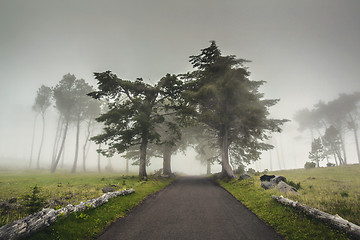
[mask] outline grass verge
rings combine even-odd
[[[220,185],[228,191],[261,219],[275,229],[275,231],[290,240],[301,240],[305,239],[310,240],[325,240],[334,239],[341,240],[350,238],[342,232],[333,229],[327,225],[315,219],[310,218],[301,213],[299,213],[293,209],[282,205],[273,200],[271,196],[280,194],[275,190],[265,190],[260,187],[260,180],[256,179],[252,178],[241,181],[235,179],[228,182],[221,180],[219,180]]]
[[[163,179],[151,178],[146,182],[141,182],[135,189],[135,193],[125,196],[116,197],[109,200],[109,202],[97,208],[88,210],[78,213],[71,213],[66,217],[58,219],[54,224],[47,228],[26,239],[38,240],[67,239],[94,239],[108,226],[118,218],[125,216],[127,212],[144,200],[149,195],[162,189],[171,183],[172,179]]]

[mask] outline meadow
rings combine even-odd
[[[265,190],[261,187],[260,175],[241,181],[235,179],[230,181],[219,181],[220,185],[227,190],[260,218],[266,222],[287,239],[350,239],[345,233],[335,230],[329,226],[317,220],[306,216],[289,207],[286,207],[276,202],[272,199],[272,195],[283,196],[300,202],[332,214],[337,214],[346,219],[356,224],[360,224],[360,216],[359,212],[360,200],[360,165],[350,165],[345,166],[311,169],[286,170],[267,173],[269,174],[280,175],[286,177],[288,182],[291,181],[301,187],[298,190],[299,195],[282,193],[275,189]]]
[[[289,198],[334,215],[337,214],[343,218],[360,226],[360,164],[348,165],[336,167],[319,168],[292,170],[272,172],[271,174],[284,176],[288,179],[296,183],[300,183],[299,195],[287,196]]]

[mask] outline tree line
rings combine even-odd
[[[250,163],[259,159],[261,152],[274,148],[268,142],[273,132],[281,132],[281,127],[288,120],[282,119],[273,119],[269,117],[269,108],[277,103],[280,99],[264,99],[258,88],[266,82],[251,80],[246,64],[248,60],[237,58],[233,55],[223,56],[215,41],[211,41],[210,46],[200,50],[200,54],[189,57],[194,70],[180,74],[167,74],[154,84],[147,83],[140,77],[133,81],[120,78],[110,71],[94,73],[98,89],[91,88],[84,80],[77,80],[73,75],[67,74],[54,88],[40,87],[34,108],[43,117],[52,98],[59,113],[58,127],[55,139],[51,171],[56,170],[63,151],[69,124],[74,124],[76,128],[75,154],[72,172],[76,171],[79,143],[79,131],[81,122],[87,121],[88,136],[82,148],[84,157],[94,118],[102,127],[102,131],[90,139],[100,146],[98,152],[108,157],[121,153],[126,160],[127,171],[129,159],[139,166],[139,177],[143,179],[147,178],[147,169],[151,157],[163,157],[163,174],[171,175],[171,156],[190,147],[194,148],[198,154],[196,158],[206,165],[209,173],[212,164],[217,161],[222,165],[221,176],[234,178],[233,169]],[[83,165],[85,171],[85,159]]]
[[[345,147],[346,145],[346,132],[352,132],[355,144],[358,161],[360,162],[360,154],[358,132],[357,132],[360,120],[360,92],[355,92],[351,94],[340,94],[339,97],[326,103],[321,101],[314,105],[314,108],[310,110],[306,108],[298,111],[295,115],[294,119],[298,122],[300,131],[308,130],[310,132],[312,141],[311,150],[308,157],[319,167],[319,162],[327,158],[328,166],[332,165],[329,161],[330,157],[335,161],[335,165],[344,165],[348,163],[347,151]]]
[[[45,131],[45,115],[49,107],[53,104],[56,109],[59,116],[58,117],[56,132],[54,140],[51,162],[51,172],[55,172],[57,168],[61,158],[64,154],[65,146],[65,142],[67,137],[70,123],[76,125],[76,134],[74,160],[72,168],[72,172],[76,172],[78,162],[79,150],[80,146],[79,139],[81,124],[86,128],[87,134],[82,148],[83,162],[83,171],[86,171],[86,160],[89,149],[89,139],[95,126],[95,118],[100,115],[101,107],[101,102],[98,102],[86,95],[90,92],[94,91],[94,88],[87,83],[84,79],[77,79],[73,74],[65,74],[56,86],[50,87],[43,85],[38,89],[34,104],[32,108],[36,113],[35,118],[29,166],[31,168],[33,157],[34,141],[35,125],[39,115],[41,116],[42,122],[42,133],[37,156],[36,167],[40,168],[40,161]]]
[[[138,158],[139,170],[139,178],[147,178],[146,166],[149,150],[155,154],[160,153],[164,159],[164,173],[171,173],[169,161],[172,154],[187,145],[193,145],[201,157],[210,149],[214,152],[207,157],[202,157],[208,162],[218,160],[222,167],[222,176],[234,178],[233,166],[250,163],[259,159],[261,152],[273,148],[267,141],[273,132],[281,132],[281,127],[287,120],[269,118],[269,108],[277,103],[278,99],[263,99],[263,94],[257,89],[266,82],[250,80],[250,73],[245,65],[249,61],[237,58],[233,55],[223,56],[215,41],[211,41],[211,46],[201,50],[199,55],[190,56],[190,62],[193,67],[193,71],[177,75],[167,74],[154,85],[146,83],[140,77],[134,81],[122,79],[110,71],[94,74],[98,84],[98,90],[89,94],[92,98],[107,102],[108,111],[96,119],[104,125],[102,133],[92,138],[97,143],[107,146],[100,151],[107,156],[127,151],[128,157],[135,156],[127,150],[132,150]],[[150,146],[157,146],[157,150]]]

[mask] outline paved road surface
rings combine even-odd
[[[185,239],[189,240],[214,239],[239,239],[243,240],[252,239],[256,240],[275,239],[283,239],[275,231],[260,220],[253,213],[248,210],[231,195],[208,179],[199,177],[182,177],[174,181],[174,183],[159,193],[150,197],[137,207],[131,211],[127,217],[120,219],[109,227],[98,239],[105,240],[111,239],[142,240],[160,240],[164,239],[168,240]]]

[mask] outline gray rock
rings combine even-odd
[[[238,180],[240,181],[246,179],[253,177],[252,176],[248,174],[244,174],[240,175],[240,176]]]
[[[114,188],[108,186],[106,187],[105,187],[102,189],[103,193],[112,192],[116,191],[115,190]]]
[[[262,182],[265,181],[270,181],[271,179],[275,177],[275,175],[267,175],[265,174],[261,176],[260,179]]]
[[[276,176],[270,180],[272,182],[276,184],[277,184],[281,181],[286,182],[286,178],[282,176]]]
[[[287,193],[289,193],[298,194],[297,190],[293,187],[282,181],[280,181],[277,185],[277,189],[282,192]]]
[[[261,187],[265,189],[271,189],[275,187],[277,185],[273,182],[272,182],[265,181],[261,182]]]

